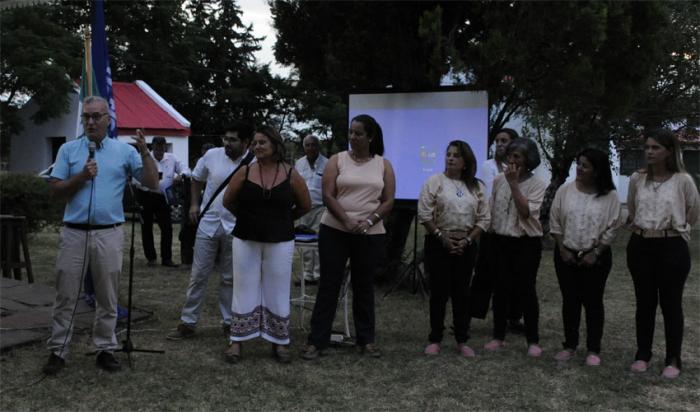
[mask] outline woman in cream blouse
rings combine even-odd
[[[445,311],[448,298],[452,301],[454,331],[458,352],[465,357],[475,357],[473,349],[466,345],[468,337],[469,286],[477,251],[475,240],[489,225],[489,214],[487,201],[484,194],[485,187],[476,177],[476,160],[471,148],[466,142],[456,140],[449,143],[445,157],[445,171],[432,176],[424,183],[418,202],[418,221],[425,226],[427,234],[425,240],[425,264],[430,277],[430,326],[429,343],[423,352],[427,355],[437,355],[440,351],[440,346],[443,336]]]
[[[634,283],[637,307],[636,318],[637,351],[630,370],[640,373],[645,372],[650,366],[657,303],[661,306],[664,322],[666,345],[665,367],[661,376],[672,379],[680,375],[681,363],[681,351],[684,325],[682,303],[684,285],[690,270],[690,258],[688,244],[692,225],[697,221],[700,204],[698,192],[690,176],[686,173],[678,140],[670,130],[660,129],[648,133],[644,147],[647,164],[646,169],[633,174],[630,179],[627,204],[633,232],[627,247],[627,264]]]
[[[538,344],[539,340],[538,326],[539,310],[536,288],[536,279],[540,261],[542,248],[541,242],[542,228],[539,219],[539,214],[546,187],[546,183],[534,176],[532,172],[541,162],[535,143],[528,139],[519,138],[512,141],[506,149],[508,168],[494,179],[491,201],[491,230],[493,234],[491,246],[499,252],[492,254],[494,260],[491,267],[496,268],[496,278],[494,286],[493,307],[494,318],[493,339],[483,347],[488,351],[496,351],[505,345],[506,320],[509,309],[509,298],[514,292],[524,312],[525,332],[528,345],[528,355],[532,357],[541,357],[542,350]]]
[[[607,154],[597,149],[585,149],[576,156],[576,180],[560,187],[555,195],[550,212],[550,232],[556,240],[557,246],[554,252],[554,263],[563,301],[562,306],[565,341],[563,345],[564,349],[554,356],[557,361],[568,361],[573,357],[579,341],[579,330],[582,305],[586,312],[587,350],[586,365],[597,366],[601,364],[600,353],[604,319],[603,295],[606,281],[612,266],[612,257],[610,246],[621,223],[621,207],[613,181]]]

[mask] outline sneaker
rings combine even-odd
[[[368,344],[360,346],[360,353],[364,355],[367,355],[374,358],[378,358],[382,356],[381,350],[374,344],[372,343],[368,343]]]
[[[554,359],[561,362],[565,362],[570,360],[574,356],[575,352],[573,349],[565,349],[555,354]]]
[[[278,362],[286,364],[291,362],[291,358],[289,350],[289,346],[287,345],[272,344],[272,355]]]
[[[530,344],[528,348],[527,354],[529,357],[538,358],[542,355],[542,351],[541,347],[537,344]]]
[[[457,346],[458,351],[462,357],[469,358],[473,358],[476,356],[474,351],[472,348],[465,344],[458,344],[458,348]]]
[[[43,373],[47,375],[55,375],[62,370],[65,366],[65,360],[52,352],[49,357],[47,362],[42,369]]]
[[[494,352],[499,350],[500,349],[505,346],[505,342],[501,340],[495,339],[494,339],[484,345],[484,349],[490,352]]]
[[[121,366],[112,353],[103,351],[98,353],[96,360],[96,365],[102,369],[108,372],[116,372],[121,370]]]
[[[646,372],[649,367],[649,363],[645,361],[641,360],[636,360],[631,364],[630,369],[633,372],[637,373],[641,373]]]
[[[228,347],[224,354],[225,360],[227,363],[234,364],[238,363],[242,359],[241,352],[242,347],[240,342],[231,342]]]
[[[599,366],[601,363],[601,359],[598,354],[593,353],[589,353],[586,358],[585,363],[588,366]]]
[[[195,329],[182,323],[177,326],[176,330],[170,333],[165,338],[169,340],[178,341],[184,339],[189,338],[195,335]]]
[[[322,355],[322,351],[315,346],[311,344],[307,344],[302,350],[301,357],[302,359],[309,360],[313,360],[317,358]]]
[[[673,379],[677,378],[680,374],[680,369],[673,365],[667,365],[663,370],[661,376],[664,378],[669,379]]]
[[[441,349],[440,344],[438,343],[429,343],[431,344],[427,345],[424,351],[424,354],[428,356],[434,356],[439,354]]]

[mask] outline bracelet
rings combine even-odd
[[[374,223],[371,219],[367,218],[369,219],[366,219],[366,221],[369,225],[371,228],[374,224]]]
[[[467,241],[467,245],[471,245],[473,243],[473,239],[472,241],[471,237],[468,236],[464,239]]]
[[[436,229],[433,233],[433,235],[439,238],[443,237],[442,236],[442,232],[438,229]]]
[[[373,215],[374,216],[376,217],[378,221],[382,220],[381,214],[380,216],[378,213],[374,212]]]

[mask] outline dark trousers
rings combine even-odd
[[[469,245],[462,255],[452,255],[442,246],[442,242],[433,235],[427,235],[425,239],[425,261],[426,269],[429,274],[430,294],[430,323],[431,331],[427,340],[432,343],[439,343],[443,340],[444,321],[448,298],[452,304],[454,331],[457,343],[465,343],[469,337],[468,331],[469,327],[469,286],[475,262],[477,248],[475,244]]]
[[[523,311],[526,337],[529,344],[538,343],[539,339],[538,329],[539,313],[539,307],[536,289],[536,279],[542,252],[541,237],[517,237],[503,236],[493,234],[491,245],[495,248],[492,265],[496,268],[496,279],[493,300],[493,309],[494,319],[493,338],[504,341],[511,299],[520,305]]]
[[[634,283],[636,299],[636,325],[637,349],[635,360],[649,361],[652,356],[652,348],[657,304],[660,304],[664,322],[666,345],[665,365],[674,364],[681,369],[681,352],[684,329],[684,318],[682,304],[684,286],[691,267],[688,243],[682,237],[657,238],[644,238],[633,233],[627,247],[627,264]]]
[[[172,225],[170,213],[170,208],[165,199],[164,195],[152,192],[147,192],[138,190],[138,199],[142,209],[142,240],[145,256],[149,261],[156,260],[157,256],[154,244],[153,229],[154,217],[160,229],[161,233],[161,240],[160,245],[162,262],[167,262],[172,260],[172,253],[171,249],[172,243]]]
[[[347,261],[350,258],[351,281],[353,300],[352,306],[357,345],[363,345],[374,343],[375,337],[374,273],[385,243],[385,235],[361,235],[344,232],[321,224],[319,231],[320,282],[311,320],[311,330],[307,341],[321,350],[328,346]]]
[[[603,298],[606,281],[612,266],[612,253],[608,248],[598,259],[593,267],[587,267],[563,263],[558,247],[555,247],[554,256],[554,261],[556,273],[562,295],[562,310],[565,340],[562,345],[567,349],[576,349],[579,342],[579,331],[582,307],[585,308],[587,339],[587,351],[600,354],[604,322],[604,307]]]

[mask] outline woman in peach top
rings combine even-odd
[[[648,133],[644,147],[647,163],[646,169],[633,174],[630,179],[627,204],[633,232],[627,247],[627,264],[634,283],[637,306],[636,317],[637,351],[630,370],[639,373],[645,372],[650,366],[657,304],[661,306],[664,322],[666,345],[665,367],[661,376],[671,379],[676,378],[681,370],[681,353],[684,325],[682,303],[684,286],[691,266],[688,244],[692,225],[697,221],[700,204],[698,193],[692,179],[685,171],[679,142],[671,130],[659,129]]]
[[[554,264],[562,296],[562,309],[565,339],[564,348],[554,356],[557,361],[568,361],[573,357],[578,344],[581,309],[585,307],[588,354],[584,363],[590,366],[597,366],[601,364],[600,354],[604,320],[604,310],[603,297],[606,281],[612,266],[612,255],[610,246],[621,223],[621,207],[613,181],[607,154],[599,150],[588,148],[579,153],[576,158],[576,180],[560,187],[555,195],[550,212],[550,232],[556,240],[556,247],[554,251]]]

